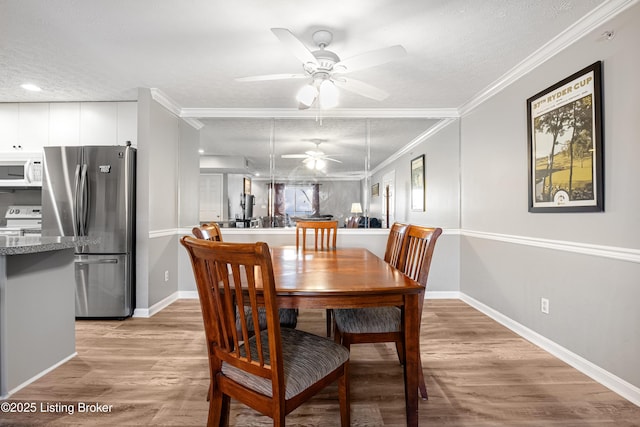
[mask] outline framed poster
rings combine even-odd
[[[374,197],[378,197],[379,195],[379,183],[375,183],[377,184],[373,184],[371,188],[371,196]]]
[[[411,160],[411,211],[425,211],[425,156],[421,155]]]
[[[244,179],[243,177],[243,184],[244,194],[251,194],[251,181],[250,179],[245,177]]]
[[[598,61],[537,94],[527,100],[528,126],[528,180],[529,212],[591,212],[604,210],[602,107],[601,92],[601,62]]]

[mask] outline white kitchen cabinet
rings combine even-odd
[[[76,102],[65,102],[61,103],[50,103],[49,126],[49,146],[76,146],[80,145],[80,103]]]
[[[137,147],[137,102],[117,102],[117,145],[126,145],[127,141],[131,141],[132,147]]]
[[[70,102],[48,103],[0,103],[0,152],[14,152],[20,150],[26,152],[40,151],[45,146],[107,145],[105,146],[124,145],[130,140],[133,147],[137,146],[137,101],[124,101],[122,102]]]
[[[19,103],[0,103],[0,152],[7,152],[14,151],[19,144]]]
[[[80,145],[117,145],[117,103],[113,102],[83,102],[80,106]]]
[[[18,143],[21,151],[28,152],[41,152],[43,147],[48,145],[49,135],[48,125],[49,117],[49,103],[19,103],[19,126]]]

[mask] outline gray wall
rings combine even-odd
[[[378,171],[371,178],[371,184],[380,183],[380,196],[371,199],[372,216],[381,217],[380,204],[383,196],[382,177],[390,171],[395,171],[395,221],[428,226],[442,227],[445,231],[438,241],[434,253],[427,290],[429,292],[459,292],[460,261],[458,232],[460,221],[460,126],[459,120],[454,121],[416,146],[389,165]],[[426,208],[424,212],[411,212],[410,199],[410,163],[412,158],[425,154]]]
[[[640,296],[640,266],[637,255],[640,248],[640,198],[638,194],[640,147],[638,140],[640,133],[640,84],[637,74],[640,64],[640,51],[637,47],[640,37],[640,6],[636,4],[624,13],[533,70],[462,118],[461,137],[462,228],[460,288],[462,292],[635,386],[640,387],[640,331],[640,311],[637,306]],[[598,60],[603,60],[605,179],[605,213],[528,213],[526,99]],[[540,297],[550,299],[550,315],[541,314]],[[608,42],[601,35],[604,29],[615,29],[616,36]],[[618,254],[637,254],[629,261]]]
[[[137,259],[136,310],[147,310],[167,298],[173,297],[178,290],[178,284],[184,269],[179,267],[181,260],[178,254],[179,247],[178,236],[175,232],[181,224],[188,225],[197,223],[199,161],[197,151],[199,143],[199,131],[192,128],[172,113],[152,99],[150,89],[140,89],[138,103],[138,167],[137,222]],[[165,272],[169,274],[165,281]]]

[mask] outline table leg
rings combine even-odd
[[[419,307],[418,300],[419,294],[405,295],[404,318],[404,343],[405,353],[404,376],[406,408],[406,418],[407,426],[418,426],[419,411],[418,404],[419,372],[419,366],[420,361],[419,352],[419,328],[420,316],[418,311]]]

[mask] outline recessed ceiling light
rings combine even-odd
[[[204,149],[200,149],[198,150],[199,154],[204,154]]]
[[[31,91],[37,92],[42,90],[41,88],[34,84],[28,83],[24,83],[26,84],[22,84],[21,87],[26,90]]]

